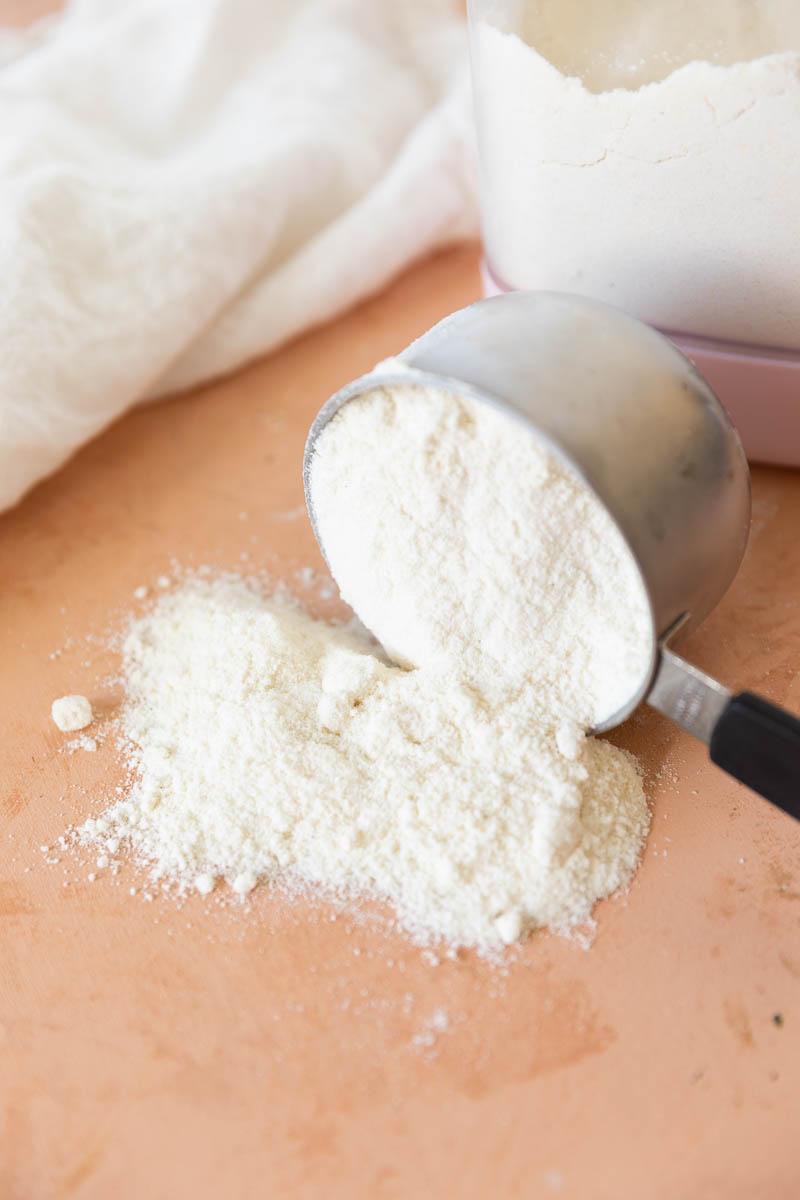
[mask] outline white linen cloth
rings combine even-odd
[[[0,509],[9,505],[133,402],[176,391],[230,370],[379,288],[413,257],[477,231],[464,31],[451,0],[75,0],[63,13],[21,33],[1,31],[0,66]]]

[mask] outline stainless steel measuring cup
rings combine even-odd
[[[677,656],[671,648],[673,640],[697,627],[723,595],[736,574],[744,552],[749,527],[749,472],[737,433],[708,384],[671,342],[649,327],[610,306],[571,294],[551,292],[513,292],[478,302],[447,317],[392,360],[343,388],[321,409],[310,431],[305,450],[304,477],[308,510],[321,550],[325,552],[316,523],[309,467],[319,433],[344,403],[375,388],[404,384],[434,385],[494,406],[532,428],[569,467],[590,486],[616,522],[639,567],[652,612],[653,643],[650,670],[628,702],[594,731],[599,733],[620,723],[644,700],[708,745],[714,763],[800,819],[800,720],[749,692],[736,695]]]

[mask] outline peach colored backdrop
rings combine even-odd
[[[137,585],[153,582],[171,563],[267,566],[287,579],[303,564],[321,565],[302,506],[301,453],[309,421],[331,392],[479,293],[476,250],[466,247],[417,267],[379,298],[230,379],[184,398],[140,409],[113,426],[0,522],[0,1105],[0,1199],[5,1200],[240,1200],[262,1197],[332,1200],[548,1198],[672,1200],[790,1200],[800,1194],[800,828],[708,765],[702,748],[647,710],[616,735],[644,760],[655,815],[645,859],[629,896],[599,906],[597,939],[590,952],[548,934],[534,935],[505,975],[466,955],[434,967],[401,937],[258,891],[248,909],[142,897],[142,877],[127,867],[115,880],[68,855],[49,866],[41,849],[111,792],[120,775],[111,740],[95,753],[59,754],[64,739],[48,717],[53,697],[88,688],[115,660],[93,636],[121,623]],[[800,710],[800,474],[756,469],[752,539],[741,574],[721,606],[686,646],[686,655],[733,686],[746,685]],[[430,1020],[439,1008],[448,1013],[449,1028],[433,1037]],[[0,14],[25,17],[34,6],[3,1]]]

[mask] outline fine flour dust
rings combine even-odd
[[[638,575],[618,534],[591,493],[509,418],[476,409],[449,394],[410,389],[374,393],[345,407],[320,439],[312,479],[316,515],[342,591],[402,665],[391,665],[362,634],[313,620],[296,608],[236,578],[194,579],[166,596],[131,626],[123,652],[127,699],[122,717],[135,775],[128,796],[82,830],[86,841],[131,846],[156,877],[207,893],[226,884],[244,896],[259,882],[390,901],[402,926],[418,941],[441,940],[491,953],[540,924],[566,931],[588,919],[595,901],[630,881],[649,821],[639,770],[631,756],[583,730],[639,683],[649,661],[649,621]]]

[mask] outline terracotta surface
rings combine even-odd
[[[439,1197],[711,1198],[788,1200],[800,1194],[800,828],[708,765],[702,749],[654,714],[644,711],[619,732],[619,740],[643,757],[653,806],[653,826],[644,861],[629,897],[599,906],[597,938],[590,951],[551,935],[534,935],[505,975],[468,956],[433,967],[401,937],[260,892],[248,909],[142,897],[143,878],[127,867],[115,879],[67,855],[51,866],[41,849],[108,795],[119,777],[111,740],[96,752],[58,753],[65,740],[49,719],[50,700],[66,691],[90,691],[106,713],[117,697],[95,683],[115,662],[102,643],[84,639],[120,625],[137,585],[154,582],[172,563],[267,566],[288,579],[303,564],[321,565],[302,506],[300,467],[304,433],[330,392],[479,293],[477,252],[465,248],[415,268],[380,298],[227,381],[190,396],[136,411],[115,425],[0,521],[0,714],[3,730],[0,896],[0,1199],[78,1197],[82,1200]],[[761,469],[754,471],[754,525],[745,566],[728,596],[685,651],[731,685],[747,685],[800,710],[800,474]],[[438,1007],[449,1014],[449,1028],[426,1046],[428,1022]]]
[[[11,26],[24,26],[33,22],[39,18],[52,12],[63,6],[56,0],[0,0],[0,23]]]

